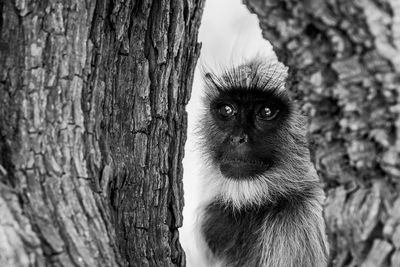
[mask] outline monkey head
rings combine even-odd
[[[232,67],[219,76],[209,71],[204,75],[205,85],[205,96],[203,100],[204,112],[200,125],[201,147],[209,172],[205,174],[208,185],[213,193],[212,196],[236,207],[240,207],[267,201],[276,202],[281,197],[287,198],[294,194],[303,194],[304,185],[318,179],[310,162],[308,146],[306,140],[304,124],[304,118],[298,111],[296,106],[290,98],[285,88],[286,69],[278,62],[270,64],[256,59],[236,67]]]

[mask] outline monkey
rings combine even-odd
[[[322,205],[324,193],[316,171],[311,161],[305,127],[306,119],[301,113],[296,102],[292,100],[286,87],[287,71],[283,64],[263,58],[253,58],[241,64],[227,68],[220,75],[213,71],[203,70],[204,94],[202,101],[203,110],[198,127],[199,145],[201,152],[202,201],[198,208],[197,243],[207,261],[206,266],[235,267],[259,267],[323,267],[327,265],[328,249]]]

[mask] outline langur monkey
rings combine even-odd
[[[322,211],[323,191],[316,172],[311,162],[305,128],[305,118],[300,114],[285,88],[286,70],[280,62],[270,63],[263,59],[252,59],[238,66],[227,69],[220,75],[210,72],[204,71],[205,95],[203,99],[204,111],[199,124],[199,131],[202,167],[202,194],[203,198],[199,207],[197,227],[199,247],[207,259],[207,266],[236,267],[322,267],[327,266],[328,248]]]

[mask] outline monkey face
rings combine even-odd
[[[203,154],[202,161],[204,169],[203,180],[207,199],[217,199],[228,205],[237,208],[249,205],[259,205],[266,202],[273,203],[283,197],[299,194],[307,187],[309,183],[317,181],[315,171],[310,161],[305,128],[305,118],[299,112],[295,103],[291,101],[285,88],[286,70],[282,64],[267,64],[265,60],[256,59],[235,67],[229,68],[219,74],[211,71],[204,74],[205,88],[203,102],[204,112],[199,123],[199,149]]]
[[[258,176],[264,173],[269,169],[274,167],[279,162],[279,158],[283,156],[281,147],[285,146],[283,135],[284,126],[290,113],[291,108],[288,100],[286,96],[282,94],[278,95],[273,91],[265,91],[257,89],[241,88],[234,88],[227,91],[220,91],[219,94],[210,101],[209,107],[210,115],[206,137],[211,148],[210,152],[213,162],[218,165],[222,174],[226,177],[234,179],[250,179]]]

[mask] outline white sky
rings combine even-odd
[[[262,38],[261,32],[256,16],[250,13],[240,0],[207,0],[206,2],[199,34],[199,41],[202,42],[201,56],[199,62],[211,67],[219,66],[230,65],[240,62],[244,59],[260,54],[273,56],[272,48],[269,43]],[[183,228],[180,230],[181,242],[186,254],[188,267],[208,267],[201,264],[201,258],[194,244],[194,236],[192,228],[196,213],[195,211],[199,198],[199,196],[203,193],[199,191],[199,177],[196,163],[197,157],[195,150],[195,144],[196,137],[193,133],[199,112],[199,101],[201,93],[202,83],[198,67],[195,73],[192,95],[191,99],[187,107],[188,117],[188,137],[185,148],[185,157],[183,161],[184,169],[184,179],[185,206],[183,211],[184,221]]]

